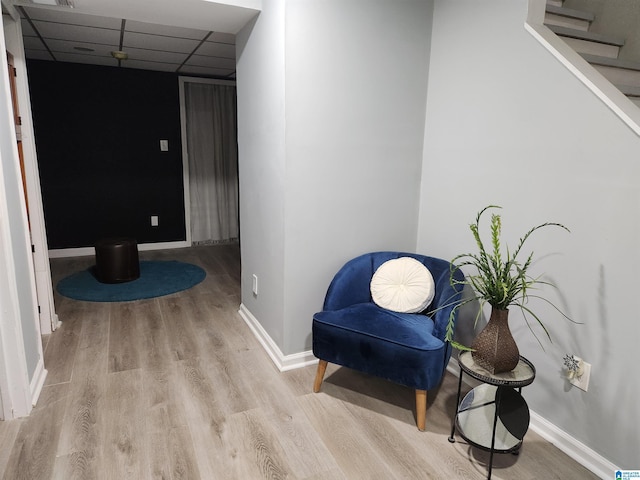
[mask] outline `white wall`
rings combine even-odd
[[[361,253],[378,249],[415,250],[429,45],[432,3],[418,0],[403,2],[401,9],[393,0],[323,1],[284,1],[266,2],[255,26],[244,29],[238,40],[239,151],[241,202],[242,301],[285,356],[311,348],[311,318],[320,308],[331,277],[345,261]],[[251,275],[257,273],[259,280],[259,297],[251,294]]]
[[[285,5],[284,0],[274,0],[269,2],[261,14],[237,35],[237,45],[238,138],[242,275],[242,303],[260,321],[262,326],[279,346],[283,341],[284,292],[285,138],[285,66]],[[258,275],[259,297],[252,294],[252,274]]]
[[[398,2],[391,0],[320,1],[287,1],[286,20],[286,121],[285,293],[285,353],[299,352],[311,348],[310,326],[313,313],[321,309],[327,286],[339,267],[347,260],[359,254],[376,250],[415,250],[430,31],[431,3],[419,0]]]
[[[527,0],[435,1],[427,110],[418,249],[446,258],[475,249],[468,227],[478,210],[490,203],[503,205],[504,237],[513,245],[531,225],[556,220],[570,227],[572,234],[551,230],[538,232],[530,244],[540,259],[533,273],[544,273],[559,286],[559,293],[544,291],[582,325],[571,325],[544,305],[537,305],[555,341],[541,350],[515,310],[509,320],[523,355],[532,360],[537,369],[536,381],[523,391],[531,409],[621,468],[637,468],[640,418],[639,389],[633,356],[639,335],[635,275],[639,267],[640,218],[637,213],[640,202],[640,139],[524,30]],[[562,375],[562,358],[565,353],[577,354],[593,365],[588,393],[568,387]]]

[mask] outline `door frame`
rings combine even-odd
[[[2,316],[0,324],[0,414],[5,420],[28,415],[35,404],[43,387],[47,372],[45,368],[41,334],[51,332],[57,325],[57,317],[53,308],[53,291],[48,260],[47,245],[31,114],[24,49],[20,17],[15,7],[2,0],[3,8],[3,23],[0,29],[0,52],[11,52],[14,58],[17,75],[16,87],[18,95],[18,102],[22,107],[22,144],[24,156],[25,176],[29,198],[29,217],[33,226],[30,231],[26,207],[25,194],[19,169],[19,157],[13,118],[13,104],[7,80],[1,81],[0,115],[7,121],[2,133],[13,137],[13,145],[6,144],[0,154],[0,185],[8,186],[15,182],[22,195],[19,205],[12,207],[21,209],[22,220],[13,222],[8,214],[8,206],[3,201],[0,207],[0,301]],[[28,367],[25,342],[35,345],[37,358],[31,356],[29,361],[36,361],[35,366]],[[30,305],[22,304],[17,288],[28,288],[30,292]],[[30,321],[34,322],[33,328],[34,338],[26,338],[23,328]],[[7,62],[3,60],[0,70],[3,79],[9,77]],[[27,261],[16,265],[15,258],[21,258],[25,252]],[[47,317],[39,315],[39,310],[48,310]],[[17,285],[18,277],[23,279],[21,286]],[[34,254],[28,255],[30,249]]]
[[[31,102],[29,93],[20,18],[14,16],[9,9],[12,20],[18,29],[17,38],[12,38],[13,44],[17,45],[19,51],[9,52],[13,55],[16,74],[15,84],[18,108],[23,107],[20,111],[21,125],[21,140],[26,190],[25,195],[29,200],[28,205],[28,211],[36,286],[41,334],[49,334],[56,330],[60,324],[55,308],[53,294],[53,287],[50,269],[47,238],[45,225],[34,132],[31,111]],[[8,33],[4,31],[5,39]]]

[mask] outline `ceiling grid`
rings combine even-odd
[[[230,79],[235,79],[235,34],[164,25],[75,13],[69,10],[39,8],[24,6],[17,7],[21,14],[26,58],[32,59],[104,65],[118,67],[177,72],[181,74]],[[125,51],[128,57],[125,61],[114,58],[110,52]]]

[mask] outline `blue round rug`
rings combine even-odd
[[[140,278],[129,282],[113,284],[100,283],[92,273],[93,267],[83,271],[75,273],[61,280],[57,285],[57,291],[63,296],[78,300],[97,302],[120,302],[144,299],[167,295],[188,289],[203,281],[207,273],[201,268],[192,264],[176,261],[140,261]]]

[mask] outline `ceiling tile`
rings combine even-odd
[[[78,55],[101,56],[111,57],[111,51],[118,49],[118,45],[108,45],[88,43],[76,42],[61,40],[50,40],[47,40],[47,44],[51,50],[55,54],[59,52],[65,52]],[[79,51],[73,47],[90,48],[94,50],[93,52],[85,52]]]
[[[33,7],[23,7],[26,12],[32,20],[36,20],[67,24],[116,29],[120,30],[121,24],[121,20],[116,18],[102,17],[93,15],[89,15],[74,13],[73,9],[63,10],[65,9],[53,9]]]
[[[47,50],[36,50],[26,49],[25,47],[25,54],[26,58],[36,60],[53,60],[53,59]]]
[[[137,33],[126,32],[123,41],[123,49],[130,47],[171,52],[190,53],[198,46],[199,41],[190,39],[181,39],[169,37]]]
[[[179,69],[179,73],[184,74],[204,75],[218,77],[226,77],[233,74],[235,70],[213,68],[198,66],[185,65]]]
[[[235,35],[227,33],[218,32],[214,32],[208,37],[207,41],[222,43],[234,45],[235,43]]]
[[[31,25],[26,19],[22,18],[21,21],[21,25],[22,33],[24,37],[31,36],[37,36],[36,32],[33,29]]]
[[[235,59],[231,59],[216,57],[203,56],[197,55],[192,55],[186,63],[187,65],[219,68],[231,70],[235,70],[236,65],[235,63]]]
[[[162,51],[131,48],[126,48],[126,51],[129,55],[129,60],[143,60],[155,62],[174,64],[176,69],[178,65],[183,63],[189,54],[183,53],[168,52]]]
[[[127,20],[125,26],[125,30],[128,32],[143,33],[171,37],[201,40],[205,38],[209,32],[205,31],[172,26],[167,26]]]
[[[46,50],[46,47],[38,37],[24,37],[23,40],[25,49],[34,50]]]
[[[119,45],[120,34],[119,30],[107,29],[73,25],[62,25],[50,22],[34,21],[35,27],[46,40],[48,38],[90,43],[114,44]]]
[[[128,60],[122,63],[122,67],[127,68],[143,69],[147,70],[164,71],[175,72],[177,69],[177,65],[173,64],[162,63],[156,62],[151,62],[132,60]]]
[[[92,64],[96,65],[113,66],[117,66],[118,64],[117,60],[111,57],[106,57],[86,55],[70,53],[56,53],[55,56],[58,61],[76,63]]]
[[[217,32],[126,20],[122,49],[129,53],[129,59],[120,63],[123,68],[138,68],[148,70],[173,71],[202,76],[226,77],[235,75],[235,35]],[[54,60],[46,50],[47,46],[58,61],[115,66],[119,63],[111,57],[110,52],[119,48],[122,19],[76,13],[72,10],[23,6],[24,11],[34,24],[22,19],[26,58]],[[73,47],[90,48],[90,52],[79,51]],[[37,35],[42,36],[46,45],[41,42]]]
[[[233,45],[218,43],[210,42],[206,41],[197,49],[197,54],[202,55],[223,57],[226,58],[235,58],[235,46]]]

